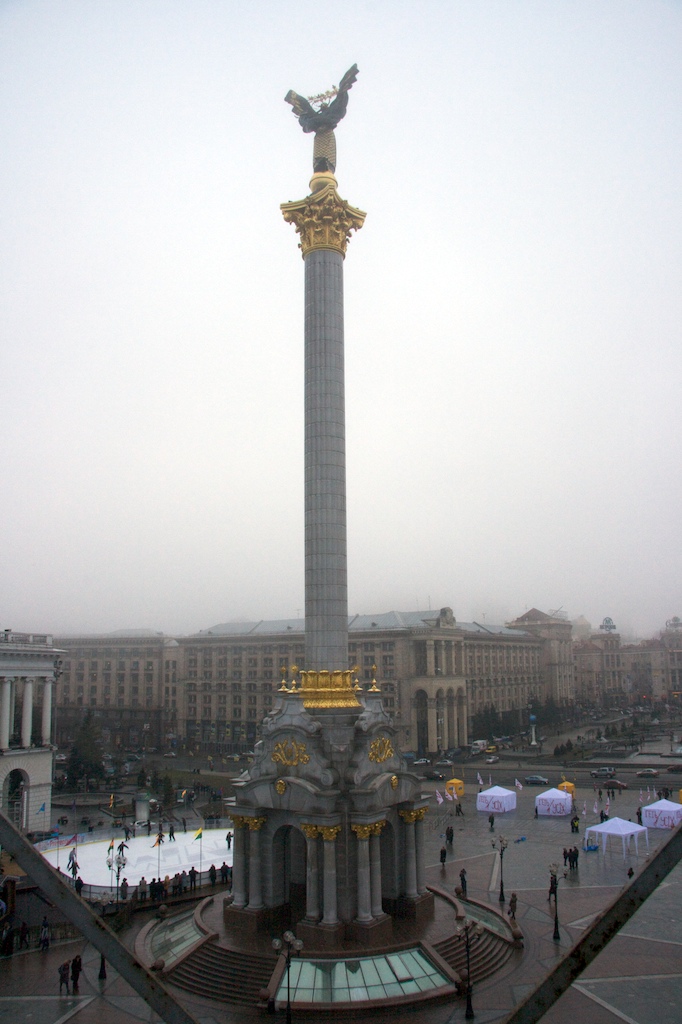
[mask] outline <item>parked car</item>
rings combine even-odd
[[[591,778],[605,778],[609,779],[615,777],[615,769],[611,767],[599,767],[601,768],[594,769],[590,771]]]
[[[636,773],[637,777],[645,777],[643,778],[652,777],[658,777],[659,773],[658,769],[650,768],[646,768],[641,770]]]
[[[67,760],[67,755],[66,755],[62,753],[57,753],[55,756],[55,761],[58,763],[65,763]]]
[[[448,760],[440,760],[436,762],[434,767],[449,770],[453,770],[453,763]]]
[[[486,756],[485,763],[489,764],[493,764],[499,762],[500,758],[496,755],[492,755],[487,757]]]
[[[426,758],[420,758],[415,760],[414,760],[413,764],[416,766],[431,765],[430,759]]]
[[[546,778],[538,774],[526,776],[524,781],[528,785],[547,785],[549,780]]]
[[[428,769],[423,773],[423,777],[428,780],[435,781],[445,781],[445,775],[441,772],[432,769]]]

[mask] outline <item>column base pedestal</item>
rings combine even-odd
[[[259,932],[268,931],[272,923],[272,912],[268,907],[257,910],[251,910],[247,908],[239,908],[226,901],[224,901],[223,918],[226,925],[240,930],[247,934],[253,935]]]
[[[324,950],[337,949],[342,947],[346,932],[346,926],[340,922],[334,925],[327,925],[303,920],[299,920],[293,929],[298,939],[302,939],[305,950]]]
[[[393,937],[393,922],[391,917],[385,913],[380,916],[368,922],[353,921],[347,926],[346,935],[349,940],[357,943],[363,947],[372,949],[390,944]]]
[[[428,892],[414,898],[404,897],[389,901],[384,900],[385,909],[395,917],[409,920],[419,924],[426,923],[434,914],[434,897],[432,893]],[[390,906],[385,905],[390,901]]]

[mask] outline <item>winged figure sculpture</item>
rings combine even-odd
[[[335,172],[336,163],[336,145],[334,129],[345,115],[348,104],[348,93],[357,79],[358,69],[355,63],[344,75],[338,88],[331,90],[332,99],[322,98],[317,110],[307,98],[290,89],[284,100],[290,104],[304,132],[315,134],[313,161],[314,172],[327,171]]]

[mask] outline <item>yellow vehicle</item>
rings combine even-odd
[[[497,753],[498,749],[496,745],[492,744],[494,745],[490,745],[485,748],[485,753],[488,754],[492,754]]]

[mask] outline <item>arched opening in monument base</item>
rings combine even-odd
[[[277,829],[272,840],[272,891],[271,895],[273,915],[284,927],[290,927],[306,916],[306,839],[297,828],[287,825]]]

